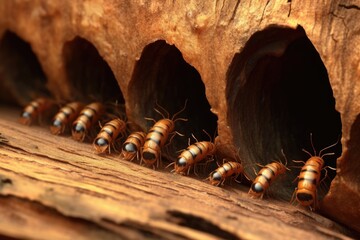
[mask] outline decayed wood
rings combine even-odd
[[[237,149],[244,164],[271,160],[276,157],[272,152],[278,151],[283,141],[300,151],[303,146],[289,143],[290,138],[278,136],[278,131],[271,130],[274,125],[282,125],[283,119],[277,114],[267,114],[271,121],[260,119],[271,127],[267,129],[255,129],[265,135],[254,137],[255,142],[270,141],[270,152],[267,148],[251,149],[255,144],[248,144],[246,135],[242,141],[238,136],[247,131],[252,137],[253,131],[243,128],[239,130],[230,124],[234,116],[245,116],[254,107],[244,101],[236,101],[233,110],[229,103],[235,95],[227,96],[226,91],[232,81],[227,74],[236,55],[243,52],[248,40],[272,26],[275,30],[264,37],[255,39],[254,52],[248,60],[251,64],[274,57],[281,57],[293,39],[288,35],[274,34],[283,29],[296,34],[296,29],[302,29],[304,35],[314,46],[328,74],[331,87],[329,94],[337,100],[335,107],[341,118],[341,129],[330,127],[326,131],[336,136],[341,132],[342,154],[337,163],[337,175],[328,194],[324,199],[323,210],[329,215],[359,231],[360,209],[357,204],[360,200],[358,173],[360,168],[357,132],[360,108],[359,99],[359,53],[359,5],[354,1],[285,1],[281,0],[245,1],[202,1],[194,0],[186,2],[176,1],[105,1],[101,0],[81,1],[53,1],[41,0],[33,1],[16,0],[0,2],[0,35],[7,36],[8,31],[17,35],[21,39],[17,45],[12,37],[5,39],[9,45],[2,46],[0,58],[1,98],[6,101],[24,104],[46,88],[59,100],[72,100],[73,96],[88,95],[81,90],[94,81],[95,74],[76,75],[78,69],[98,69],[101,62],[106,61],[111,69],[105,80],[113,74],[116,79],[108,84],[110,88],[120,86],[119,98],[124,97],[128,119],[145,126],[145,118],[152,112],[154,99],[168,93],[162,100],[171,105],[166,109],[173,113],[178,107],[171,104],[191,97],[190,102],[195,102],[193,113],[202,110],[211,115],[210,110],[218,116],[217,126],[219,135],[217,143],[223,147],[224,154],[232,155]],[[148,46],[153,53],[165,41],[159,52],[165,54],[170,47],[177,48],[186,62],[195,68],[201,79],[181,77],[175,80],[173,76],[185,69],[176,69],[177,64],[161,66],[161,62],[168,62],[174,55],[164,57],[160,54],[142,56]],[[28,49],[35,56],[20,56],[17,63],[14,52],[22,47],[22,40],[29,43]],[[321,117],[325,127],[329,119],[314,109],[313,115],[304,110],[299,113],[317,120]],[[86,47],[93,46],[91,57],[77,55],[82,45],[77,42],[80,37]],[[194,129],[202,129],[209,118],[194,117],[192,123]],[[235,118],[233,125],[250,125],[260,116],[249,116],[250,123]],[[311,108],[312,104],[307,95],[308,91],[304,91],[301,108]],[[205,84],[205,90],[190,92],[195,82]],[[201,104],[197,99],[202,93],[205,101],[209,101],[210,107]],[[267,74],[255,88],[259,89],[268,79]],[[169,84],[178,84],[174,92],[168,92]],[[269,36],[279,37],[279,41],[269,42]],[[236,107],[245,105],[250,107],[243,112]],[[241,92],[254,96],[252,88]],[[239,75],[242,71],[239,66],[235,66],[235,74]],[[299,68],[312,76],[313,70]],[[284,186],[284,190],[291,195],[292,188]],[[39,77],[37,67],[42,68],[44,74]],[[302,87],[313,88],[310,81]],[[266,154],[261,161],[254,156]],[[266,62],[260,66],[267,68],[270,61]],[[32,65],[37,57],[39,66]],[[300,127],[295,124],[288,128],[301,128],[301,122]],[[98,53],[100,59],[91,59]],[[264,69],[254,69],[261,74]],[[255,101],[261,102],[262,94]],[[184,87],[184,81],[191,85]],[[179,96],[178,91],[185,94]],[[326,87],[322,86],[319,93]]]
[[[335,238],[346,239],[350,231],[323,217],[300,207],[291,206],[288,202],[278,201],[270,199],[254,200],[247,196],[247,187],[233,183],[222,188],[213,186],[192,176],[188,177],[172,174],[166,169],[155,170],[142,167],[134,162],[128,162],[118,158],[118,154],[106,155],[97,155],[90,144],[74,142],[69,136],[52,136],[46,126],[23,126],[16,122],[18,111],[1,108],[0,113],[0,126],[1,136],[8,141],[0,143],[0,235],[11,237],[45,239],[112,239],[116,238],[137,239],[141,238],[174,239],[277,239],[288,235],[293,239],[324,239]]]

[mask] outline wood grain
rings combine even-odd
[[[347,239],[350,231],[316,213],[283,202],[270,199],[254,200],[247,196],[247,187],[234,183],[223,188],[215,187],[200,179],[173,174],[166,170],[154,170],[143,167],[134,162],[128,162],[121,159],[115,153],[110,156],[102,156],[95,154],[90,144],[74,142],[69,136],[61,137],[51,135],[47,127],[43,126],[25,127],[16,122],[18,112],[12,109],[0,108],[0,135],[9,142],[0,143],[0,235],[17,238],[42,239],[152,239],[265,239],[278,239],[285,236],[290,236],[294,239]]]
[[[188,125],[178,130],[188,136],[193,133],[197,136],[204,128],[209,132],[217,128],[218,135],[216,144],[221,146],[222,155],[232,157],[237,152],[244,165],[259,163],[264,165],[277,158],[283,148],[289,159],[304,159],[302,148],[309,149],[309,132],[313,132],[317,149],[333,143],[341,134],[341,144],[337,145],[336,156],[325,163],[337,169],[336,175],[323,201],[323,212],[345,225],[360,232],[360,209],[357,204],[360,200],[360,181],[357,176],[360,171],[359,150],[360,93],[359,48],[360,44],[359,5],[356,1],[286,1],[282,0],[242,1],[165,1],[121,0],[59,1],[39,0],[33,1],[13,0],[0,2],[0,101],[23,105],[36,97],[47,93],[60,101],[78,100],[82,97],[96,99],[103,102],[114,98],[125,104],[127,119],[143,127],[150,127],[144,117],[159,117],[153,109],[156,100],[171,113],[178,111],[185,99],[189,100],[189,112],[181,117],[189,118]],[[278,193],[290,198],[294,186],[283,184]],[[291,170],[289,180],[280,183],[288,183],[299,174]],[[177,143],[186,146],[186,138]],[[252,168],[247,168],[248,176],[253,173]],[[99,86],[107,86],[104,91],[99,91]]]

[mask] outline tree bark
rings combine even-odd
[[[120,159],[118,154],[104,155],[95,154],[91,144],[75,142],[70,136],[53,136],[48,128],[39,126],[27,127],[17,123],[17,111],[1,108],[0,126],[2,139],[7,139],[0,144],[0,222],[0,234],[7,237],[37,239],[142,239],[146,238],[171,239],[262,239],[266,237],[272,239],[287,236],[298,239],[310,238],[323,239],[335,238],[346,239],[346,235],[354,233],[332,221],[306,209],[294,206],[287,202],[272,199],[254,200],[247,196],[247,186],[234,183],[220,187],[212,186],[206,181],[195,176],[188,177],[175,174],[166,169],[153,170],[142,166],[135,162],[130,162]]]
[[[329,172],[327,184],[331,184],[321,203],[322,213],[358,231],[360,219],[360,181],[358,175],[360,170],[359,129],[360,112],[358,79],[360,79],[359,62],[359,4],[354,1],[257,1],[192,1],[188,2],[172,1],[105,1],[101,0],[81,1],[33,1],[0,1],[0,101],[23,106],[39,95],[50,95],[61,103],[74,100],[124,103],[128,120],[147,130],[151,124],[145,117],[159,119],[159,115],[154,110],[158,103],[169,112],[170,117],[180,110],[188,99],[186,110],[179,117],[188,119],[187,123],[178,121],[177,129],[188,137],[193,134],[200,139],[209,139],[203,133],[203,129],[216,138],[219,159],[235,156],[240,159],[251,179],[255,177],[252,166],[282,159],[281,149],[289,161],[293,159],[306,161],[309,156],[302,152],[303,148],[311,152],[310,136],[312,132],[316,153],[340,139],[340,143],[326,153],[334,152],[335,156],[326,156],[324,165],[338,169],[335,173]],[[299,175],[299,170],[294,168],[279,184],[274,194],[289,200],[295,187],[292,180]],[[176,149],[187,147],[187,137],[174,139]]]

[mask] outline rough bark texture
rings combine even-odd
[[[321,209],[323,213],[360,232],[360,195],[359,128],[360,105],[358,100],[359,58],[359,4],[354,1],[244,1],[141,1],[51,1],[41,0],[33,1],[15,0],[0,2],[0,85],[1,101],[23,105],[38,95],[50,94],[60,101],[79,99],[84,101],[97,100],[112,102],[116,100],[125,103],[128,120],[148,128],[150,123],[144,117],[160,118],[153,109],[157,102],[171,114],[176,113],[188,98],[187,110],[180,116],[190,119],[187,123],[179,123],[177,128],[187,136],[193,133],[200,139],[207,137],[201,134],[203,128],[213,135],[218,130],[217,144],[219,157],[239,155],[248,175],[254,178],[252,167],[255,163],[265,163],[282,158],[281,148],[289,159],[308,159],[301,149],[305,148],[312,153],[309,135],[313,133],[316,152],[335,142],[341,135],[341,143],[328,152],[335,151],[335,157],[325,157],[326,166],[337,167],[335,179],[333,173],[328,173],[331,180],[330,190],[323,199]],[[289,199],[295,187],[291,182],[300,173],[295,167],[279,185],[276,191],[279,196]],[[180,149],[187,145],[186,138],[176,138],[173,145]],[[19,202],[10,198],[9,202],[16,206]]]
[[[346,235],[355,236],[350,230],[307,209],[293,206],[287,202],[268,199],[254,200],[247,196],[247,188],[234,183],[223,188],[216,187],[195,177],[187,177],[160,170],[156,171],[140,166],[136,163],[122,160],[117,154],[102,156],[97,155],[90,144],[74,142],[70,137],[54,137],[47,128],[34,126],[30,128],[16,123],[17,112],[0,109],[1,116],[0,125],[3,140],[0,146],[0,235],[17,238],[36,239],[169,239],[277,239],[284,236],[288,236],[294,239],[347,239]]]

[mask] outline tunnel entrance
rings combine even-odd
[[[186,101],[187,103],[185,110],[177,117],[189,119],[186,121],[176,121],[175,130],[185,135],[184,137],[178,136],[174,138],[171,145],[176,149],[170,150],[179,150],[187,147],[189,136],[192,143],[196,141],[191,136],[193,133],[199,141],[204,140],[209,141],[209,137],[204,133],[204,129],[213,139],[217,125],[217,117],[210,111],[210,107],[205,94],[205,88],[200,75],[197,70],[185,61],[181,53],[175,46],[167,44],[164,40],[160,40],[146,46],[143,51],[140,59],[137,63],[135,67],[132,79],[129,85],[129,96],[132,96],[129,100],[132,110],[138,121],[142,122],[147,130],[153,125],[153,122],[144,120],[144,116],[159,120],[163,117],[155,111],[154,107],[159,109],[158,104],[170,114],[170,118],[176,113],[183,108]],[[177,154],[169,154],[174,158]]]
[[[335,109],[335,100],[325,67],[318,53],[300,26],[296,29],[291,29],[272,26],[262,31],[255,33],[248,41],[243,50],[235,55],[227,73],[227,98],[229,110],[228,118],[236,146],[241,149],[242,158],[247,162],[249,175],[255,176],[251,168],[255,163],[266,164],[276,160],[285,160],[280,151],[283,149],[289,165],[296,165],[290,160],[301,160],[306,161],[310,156],[302,151],[303,148],[314,154],[310,140],[310,133],[312,133],[314,146],[317,152],[339,140],[341,135],[341,122],[340,115]],[[336,168],[336,158],[341,155],[341,145],[340,140],[338,145],[324,152],[334,152],[336,155],[324,157],[325,164]],[[290,195],[295,188],[290,184],[300,172],[300,168],[294,168],[283,181],[282,185],[288,185],[290,190],[285,194]],[[328,171],[329,181],[335,176],[335,171]],[[296,164],[300,167],[304,164]]]
[[[106,103],[113,103],[117,102],[121,104],[125,103],[123,96],[116,79],[111,69],[105,60],[100,55],[94,45],[85,39],[80,37],[76,37],[71,41],[65,43],[63,50],[64,61],[67,74],[74,98],[76,98],[71,100],[78,100],[86,102],[93,101],[100,101]]]
[[[17,35],[10,31],[6,31],[2,37],[0,44],[0,101],[8,104],[12,104],[24,106],[30,101],[40,96],[48,96],[49,92],[46,88],[46,77],[39,62],[30,45],[30,44],[23,40]]]

